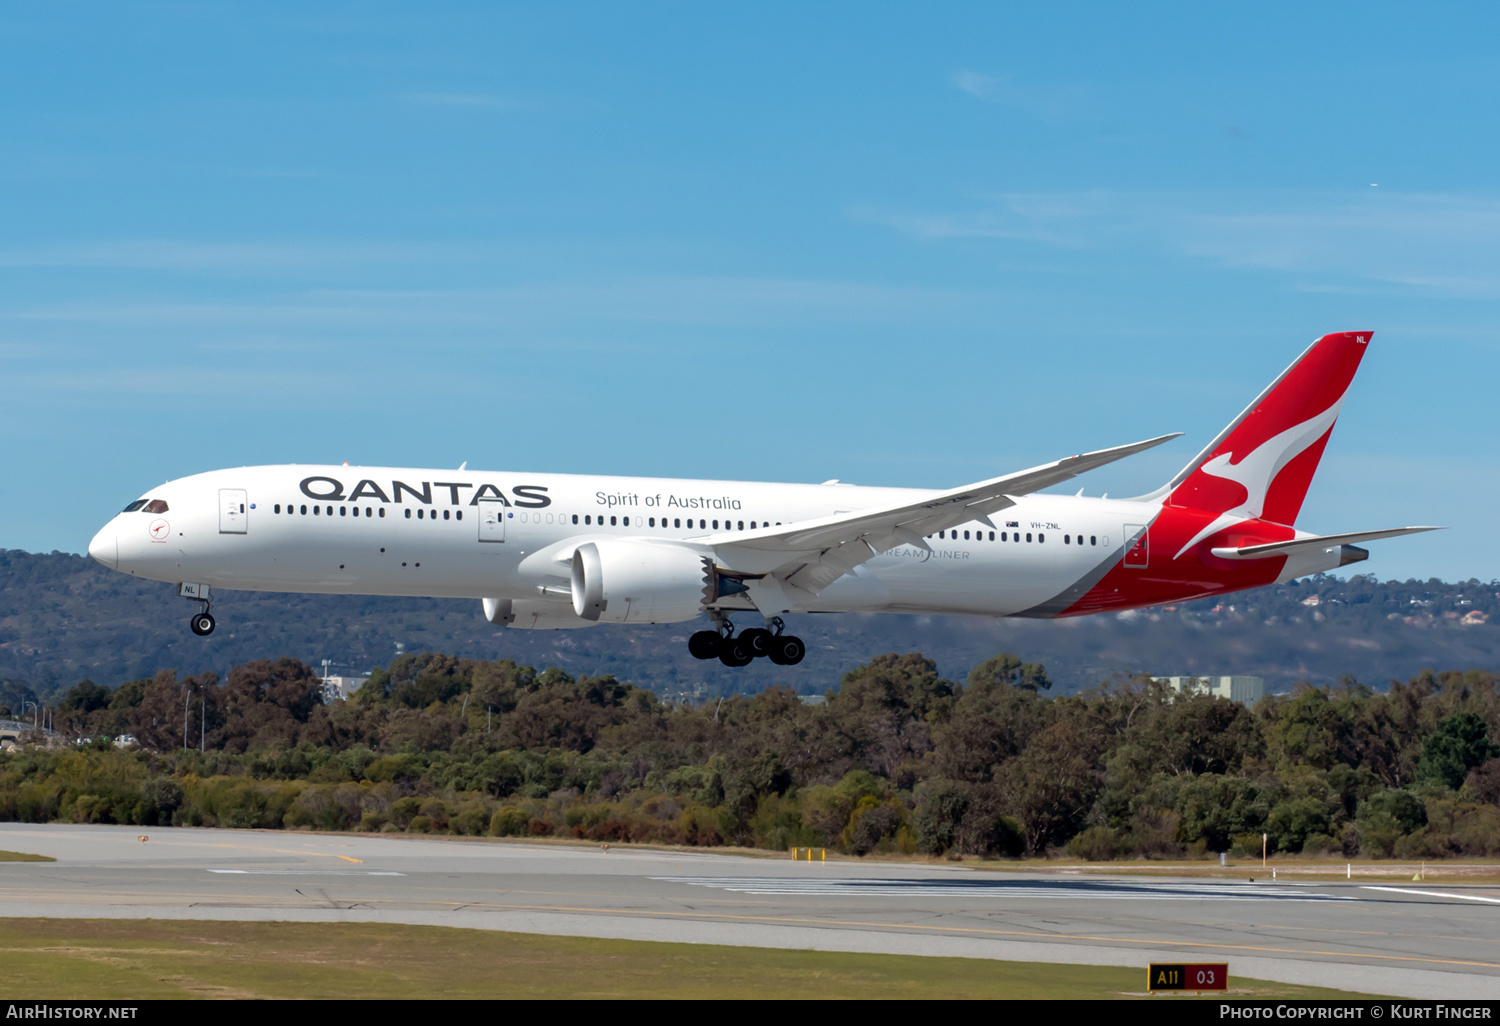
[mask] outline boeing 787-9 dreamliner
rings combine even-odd
[[[786,666],[802,660],[804,644],[785,630],[783,615],[851,611],[1053,618],[1129,609],[1248,589],[1340,567],[1368,557],[1358,543],[1427,530],[1425,526],[1316,536],[1293,526],[1371,332],[1345,332],[1321,337],[1171,480],[1150,494],[1124,500],[1040,493],[1075,476],[1178,437],[1170,435],[1088,453],[958,488],[931,490],[824,484],[761,483],[375,467],[276,465],[213,471],[170,481],[126,506],[91,541],[88,554],[104,565],[140,577],[178,584],[179,594],[202,604],[189,623],[199,636],[213,633],[212,588],[481,599],[484,617],[499,627],[546,629],[709,620],[687,643],[693,655],[741,667],[760,655]],[[766,624],[734,632],[734,614],[759,615]]]

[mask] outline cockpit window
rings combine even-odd
[[[142,511],[153,514],[158,514],[168,512],[168,504],[163,500],[155,499],[149,501],[144,507]]]
[[[127,505],[122,512],[127,513],[138,511],[144,506],[145,506],[148,500],[142,499],[138,499]]]

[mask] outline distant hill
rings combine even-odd
[[[788,617],[790,626],[808,642],[808,657],[799,667],[783,668],[762,660],[741,671],[695,660],[684,649],[691,624],[546,632],[493,628],[471,601],[218,592],[213,607],[220,629],[208,639],[190,634],[187,621],[196,604],[177,598],[173,586],[129,578],[75,554],[0,551],[0,703],[28,688],[48,699],[84,677],[111,686],[168,668],[225,675],[233,664],[286,655],[319,667],[323,658],[357,670],[390,663],[398,648],[559,667],[573,674],[613,674],[664,694],[729,695],[785,682],[801,693],[821,693],[877,653],[919,651],[937,662],[941,674],[961,680],[975,664],[1002,651],[1046,664],[1057,694],[1086,689],[1118,673],[1259,675],[1271,689],[1285,689],[1300,679],[1329,683],[1347,673],[1379,688],[1425,669],[1500,669],[1500,583],[1379,582],[1372,577],[1320,578],[1171,607],[1060,621],[857,614]]]

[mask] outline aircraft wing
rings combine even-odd
[[[1070,457],[1030,469],[946,491],[936,492],[906,503],[864,509],[796,523],[744,532],[720,532],[702,540],[714,548],[725,569],[748,574],[763,574],[775,579],[765,584],[784,585],[816,594],[840,577],[879,553],[904,544],[929,548],[923,536],[976,520],[994,526],[987,517],[1016,503],[1014,498],[1062,483],[1082,473],[1151,448],[1180,436],[1174,433],[1143,441]]]
[[[1442,529],[1430,526],[1415,526],[1402,528],[1309,537],[1241,547],[1215,547],[1211,551],[1215,557],[1231,559],[1255,559],[1288,554],[1307,548],[1326,548]]]

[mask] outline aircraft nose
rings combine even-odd
[[[90,542],[87,553],[98,562],[110,568],[114,569],[118,567],[118,546],[116,530],[112,521],[99,531]]]

